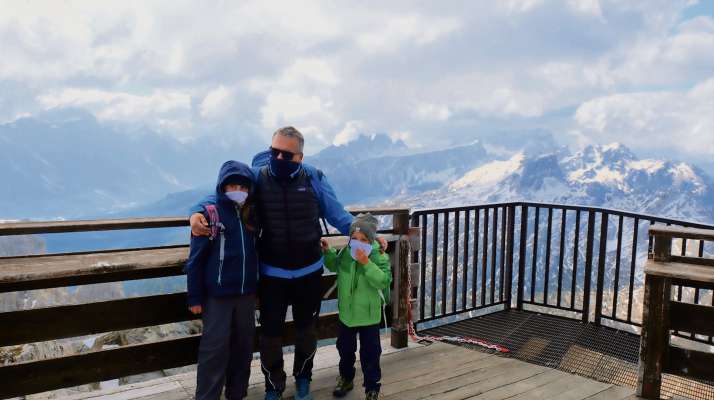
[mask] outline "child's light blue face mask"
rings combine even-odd
[[[352,258],[357,261],[357,250],[362,249],[368,257],[372,251],[372,244],[364,243],[360,241],[355,239],[351,239],[349,243]]]
[[[247,198],[248,194],[247,192],[239,191],[232,191],[230,192],[225,192],[225,194],[228,198],[234,202],[239,205],[243,204]]]

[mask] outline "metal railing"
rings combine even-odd
[[[420,279],[418,325],[440,321],[447,322],[460,315],[490,308],[507,309],[512,307],[550,313],[597,324],[602,324],[637,332],[641,324],[641,308],[643,297],[643,267],[653,240],[646,234],[650,226],[660,224],[693,228],[714,229],[714,225],[710,225],[603,208],[526,202],[514,202],[415,211],[411,216],[412,226],[421,227],[421,250],[413,255],[412,261],[419,263]],[[704,300],[714,303],[712,290],[676,286],[672,295],[679,301],[701,304]],[[706,256],[705,241],[682,240],[678,244],[680,253],[698,257]],[[712,338],[675,331],[677,336],[712,345]]]

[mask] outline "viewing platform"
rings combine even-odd
[[[427,346],[412,343],[406,349],[393,349],[386,337],[382,342],[383,349],[382,366],[383,375],[381,392],[385,399],[539,399],[601,400],[636,399],[633,389],[602,383],[548,368],[485,352],[475,351],[452,345],[436,343]],[[187,400],[193,398],[196,382],[196,374],[192,372],[113,389],[68,397],[63,400],[92,400],[96,399],[119,400]],[[333,346],[320,347],[316,355],[312,387],[315,400],[333,399],[332,392],[338,374],[337,370],[338,356]],[[253,363],[248,399],[262,399],[264,394],[263,378],[258,360]],[[359,371],[355,380],[355,388],[344,399],[361,399],[365,396],[361,386],[362,376]],[[290,383],[285,392],[286,398],[292,398],[294,389]],[[286,356],[286,365],[291,365],[292,354]]]
[[[382,344],[383,396],[396,399],[614,399],[637,398],[714,399],[714,325],[710,324],[714,300],[714,262],[710,253],[714,226],[601,208],[518,202],[415,211],[399,208],[363,210],[379,216],[392,263],[393,287]],[[195,373],[185,369],[195,364],[201,325],[187,309],[185,290],[173,293],[158,293],[0,312],[0,392],[0,398],[52,399],[191,399],[195,388]],[[182,276],[189,247],[180,245],[130,249],[99,250],[73,253],[0,257],[0,294],[60,288],[75,289],[90,285]],[[187,218],[149,218],[126,220],[0,223],[0,236],[187,227]],[[313,389],[318,399],[329,399],[336,377],[338,356],[332,342],[336,335],[337,314],[334,310],[334,275],[323,276],[324,302],[318,332],[321,343],[315,363]],[[117,331],[126,333],[115,341],[88,345],[65,354],[18,361],[11,358],[32,344],[93,338]],[[179,333],[128,342],[129,332],[168,324],[193,324]],[[255,360],[248,398],[263,398],[263,376]],[[165,377],[130,380],[112,388],[99,383],[156,372]],[[667,281],[658,291],[648,290],[645,277],[655,273]],[[344,246],[347,241],[325,225],[325,234],[334,246]],[[410,340],[408,334],[412,323],[417,335],[446,337],[441,340]],[[501,352],[457,340],[474,339],[507,349]],[[287,347],[295,340],[292,321],[288,322],[283,339]],[[347,399],[363,397],[358,367],[357,385]],[[286,394],[290,399],[293,387],[290,377]],[[291,355],[286,353],[286,369],[290,369]]]

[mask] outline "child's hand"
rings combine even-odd
[[[324,252],[328,251],[330,247],[326,239],[322,238],[321,237],[320,242],[321,248],[323,252]]]
[[[190,312],[195,315],[201,314],[202,312],[202,306],[200,305],[195,305],[197,306],[193,306],[189,307]]]
[[[385,254],[383,253],[387,250],[388,244],[388,243],[385,238],[380,236],[376,239],[380,245],[380,254]]]
[[[209,236],[211,233],[208,222],[203,214],[199,213],[195,213],[191,215],[190,220],[191,232],[193,236]]]
[[[362,265],[365,265],[370,262],[369,261],[368,255],[362,250],[360,249],[358,249],[356,253],[358,263]]]

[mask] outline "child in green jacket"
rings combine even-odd
[[[360,341],[360,360],[363,373],[366,399],[377,399],[379,395],[381,375],[379,362],[381,351],[379,327],[392,278],[389,256],[380,249],[380,244],[376,240],[378,220],[370,214],[359,214],[354,220],[350,228],[350,243],[339,252],[329,247],[326,241],[322,240],[325,268],[337,273],[338,302],[339,316],[339,331],[336,345],[340,356],[339,368],[340,376],[336,387],[332,394],[336,397],[343,397],[352,389],[355,370],[357,339],[358,334]]]

